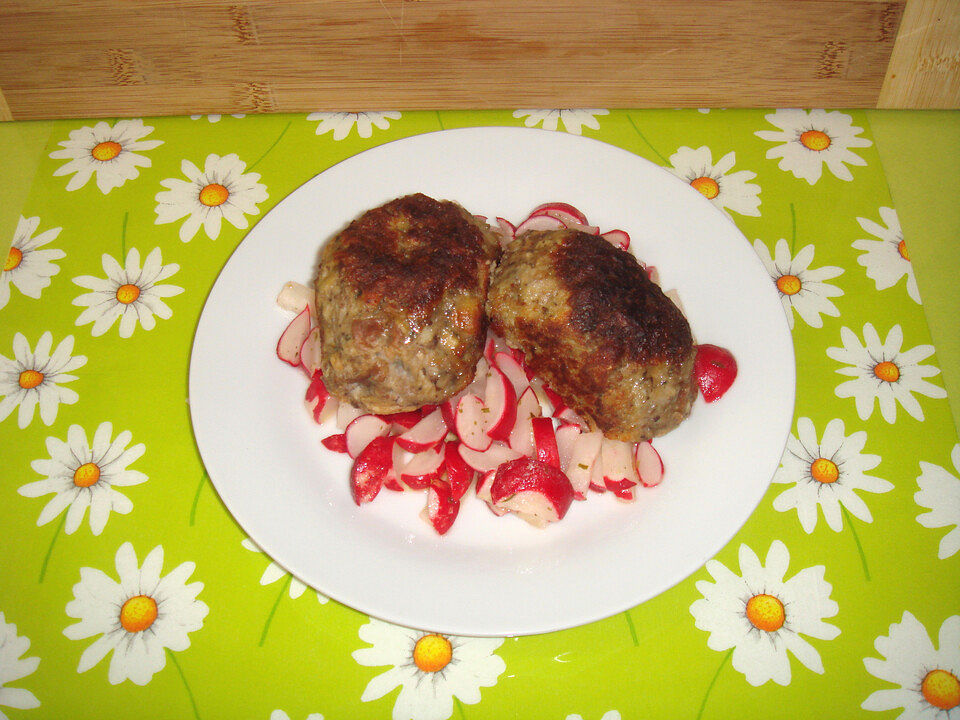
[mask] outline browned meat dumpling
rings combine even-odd
[[[393,200],[360,216],[327,244],[322,253],[316,284],[324,382],[332,395],[372,413],[392,413],[438,403],[462,390],[473,380],[476,363],[482,354],[487,325],[484,307],[491,269],[499,255],[498,237],[483,223],[454,202],[438,201],[419,193]]]
[[[526,232],[507,247],[492,280],[486,308],[494,331],[525,353],[527,365],[555,391],[594,429],[599,429],[609,438],[639,442],[668,432],[688,416],[697,393],[693,372],[695,350],[689,325],[680,311],[649,278],[632,254],[614,247],[606,239],[574,230]]]

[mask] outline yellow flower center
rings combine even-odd
[[[215,183],[207,184],[200,192],[199,197],[200,202],[204,205],[211,207],[219,206],[226,202],[229,196],[229,191],[222,185]]]
[[[100,478],[100,469],[98,465],[92,462],[88,462],[78,467],[74,474],[73,479],[75,486],[84,488],[89,487],[97,483]]]
[[[43,382],[44,374],[35,370],[29,369],[21,372],[19,376],[19,384],[22,388],[27,390],[35,388]]]
[[[785,621],[785,611],[782,602],[774,596],[766,594],[760,594],[751,597],[746,606],[746,614],[748,619],[757,629],[769,632],[774,632],[780,629]]]
[[[452,648],[449,640],[441,635],[435,634],[429,634],[421,637],[416,643],[413,654],[414,662],[422,672],[438,672],[448,665],[452,658]]]
[[[798,293],[801,289],[802,284],[800,280],[796,275],[783,275],[777,279],[776,286],[781,293],[792,296]]]
[[[712,199],[718,196],[720,190],[718,183],[712,178],[704,176],[695,179],[690,182],[690,185],[697,190],[707,198]]]
[[[839,470],[837,465],[832,461],[821,457],[815,460],[811,465],[811,475],[814,480],[823,483],[831,483],[836,482],[839,476]]]
[[[158,612],[156,601],[151,597],[144,595],[137,595],[127,600],[123,605],[120,612],[120,621],[122,626],[127,632],[134,633],[143,631],[149,628],[157,618]]]
[[[880,380],[891,383],[897,382],[900,376],[900,372],[898,366],[892,362],[888,361],[884,361],[877,364],[873,369],[874,375]]]
[[[134,302],[139,298],[141,291],[137,285],[131,284],[124,284],[119,287],[116,292],[116,297],[119,302],[127,305]]]
[[[898,244],[898,251],[901,257],[906,261],[910,261],[910,258],[905,241],[901,239]]]
[[[818,152],[826,150],[831,145],[831,140],[829,136],[823,132],[818,130],[808,130],[801,134],[800,141],[806,148]]]
[[[3,268],[4,271],[10,271],[18,267],[22,261],[23,255],[22,251],[19,248],[11,247],[5,260]]]
[[[921,691],[925,699],[932,705],[942,710],[950,710],[960,705],[960,680],[951,672],[941,669],[936,669],[927,673],[921,684]]]
[[[114,141],[105,141],[98,144],[91,150],[91,154],[95,160],[105,162],[114,159],[120,154],[122,147],[120,144]]]

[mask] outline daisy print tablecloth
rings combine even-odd
[[[53,127],[19,220],[7,233],[0,302],[0,718],[187,718],[460,720],[508,718],[579,719],[788,717],[960,719],[960,453],[910,257],[865,114],[839,111],[661,111],[522,109],[480,112],[377,112],[58,121]],[[231,518],[207,477],[192,437],[186,394],[191,343],[204,300],[225,260],[259,218],[317,172],[374,145],[425,132],[477,125],[526,126],[593,137],[647,158],[695,187],[741,229],[775,284],[793,334],[797,375],[796,414],[779,469],[761,503],[735,538],[689,578],[644,604],[599,622],[545,635],[510,638],[459,637],[390,625],[326,598],[276,564]]]

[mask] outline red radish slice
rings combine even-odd
[[[566,224],[557,218],[545,214],[530,217],[519,225],[516,229],[515,233],[516,237],[520,237],[525,232],[534,230],[543,231],[548,231],[562,229],[566,229]]]
[[[532,418],[542,416],[542,408],[532,388],[528,387],[521,395],[517,403],[516,420],[514,428],[510,435],[509,444],[512,449],[523,455],[528,455],[534,452],[533,428],[531,422]]]
[[[318,371],[313,374],[305,396],[305,401],[310,409],[314,419],[318,424],[322,422],[321,417],[327,403],[332,398],[323,381],[321,372]]]
[[[356,459],[360,454],[375,438],[387,435],[390,425],[374,415],[364,414],[356,418],[346,427],[345,432],[348,454]]]
[[[449,432],[456,434],[456,407],[459,401],[459,396],[455,396],[455,397],[442,402],[439,409]]]
[[[599,455],[603,437],[600,431],[578,433],[574,440],[570,452],[569,461],[563,468],[576,492],[582,496],[590,486],[592,476],[596,467],[600,473],[602,483],[602,473],[600,469]]]
[[[494,443],[485,451],[479,452],[462,443],[457,450],[466,464],[478,472],[483,473],[494,470],[502,463],[521,457],[521,454],[501,443]]]
[[[604,481],[606,489],[612,492],[618,499],[629,502],[635,500],[634,489],[637,484],[627,480],[614,481],[606,477]]]
[[[724,348],[710,344],[702,344],[697,346],[694,364],[694,375],[704,400],[708,403],[712,403],[724,395],[733,383],[737,375],[737,363],[732,354]]]
[[[488,426],[485,433],[495,440],[508,441],[516,422],[517,398],[514,386],[502,371],[493,366],[487,381],[484,402],[489,413]]]
[[[336,422],[336,426],[343,431],[356,418],[364,414],[362,410],[345,402],[340,402],[337,409]]]
[[[339,406],[339,402],[336,397],[330,396],[325,401],[318,414],[314,414],[315,405],[315,401],[305,401],[308,411],[313,415],[315,420],[318,424],[323,425],[336,419]]]
[[[507,514],[508,510],[498,507],[494,505],[490,495],[490,489],[497,471],[494,469],[485,473],[478,478],[476,492],[478,498],[485,501],[490,509],[495,515],[500,516]]]
[[[555,413],[555,416],[564,424],[585,428],[586,426],[582,419],[575,411],[568,407],[564,407],[559,413]]]
[[[459,500],[469,488],[474,476],[474,471],[461,457],[458,450],[460,443],[456,441],[447,441],[444,445],[444,467],[451,495],[454,499]]]
[[[493,440],[486,432],[492,419],[489,410],[481,399],[475,395],[470,394],[463,397],[458,404],[455,419],[456,433],[465,446],[481,453],[490,447]]]
[[[483,354],[489,364],[493,364],[493,357],[497,350],[495,338],[490,335],[488,335]]]
[[[659,272],[655,265],[649,265],[645,267],[648,278],[655,284],[659,285],[660,281]]]
[[[536,417],[530,420],[533,430],[533,436],[537,460],[560,470],[560,460],[553,422],[550,418]]]
[[[601,236],[615,246],[623,250],[628,250],[630,243],[630,236],[624,231],[616,229],[601,234]]]
[[[593,235],[599,235],[600,233],[599,227],[585,224],[575,223],[569,223],[565,225],[569,229]]]
[[[333,434],[322,439],[321,442],[328,450],[335,452],[347,454],[347,447],[345,434],[341,433],[339,434]]]
[[[523,366],[515,358],[511,353],[501,351],[495,354],[492,363],[497,368],[508,378],[513,386],[517,397],[521,395],[529,385],[529,380]]]
[[[321,369],[321,350],[319,332],[319,327],[314,326],[310,331],[301,346],[299,353],[301,365],[310,377]]]
[[[315,294],[312,288],[306,286],[296,282],[290,281],[283,285],[276,301],[280,307],[291,312],[298,313],[305,307],[309,309],[312,316],[316,318],[315,299]]]
[[[556,441],[558,449],[561,469],[566,472],[573,454],[574,448],[581,433],[581,429],[575,425],[562,425],[556,431]]]
[[[541,405],[545,407],[553,407],[553,406],[546,392],[544,384],[539,378],[533,377],[530,382],[530,387],[532,389]]]
[[[531,211],[530,216],[547,214],[555,216],[568,216],[572,222],[588,225],[587,217],[579,210],[575,207],[569,204],[561,202],[550,202],[538,206]]]
[[[528,522],[543,528],[547,523],[558,521],[564,517],[574,498],[574,491],[568,478],[557,468],[534,459],[524,457],[503,464],[497,470],[490,488],[490,496],[495,506],[515,513]]]
[[[423,416],[422,411],[407,411],[387,414],[379,414],[378,417],[394,426],[398,426],[404,430],[409,430],[422,420]]]
[[[444,439],[447,433],[447,427],[439,408],[424,417],[415,425],[398,437],[397,441],[404,450],[415,453],[434,447]]]
[[[647,442],[636,443],[635,456],[635,461],[641,483],[645,486],[650,487],[658,485],[663,480],[664,470],[664,466],[661,457],[651,443]]]
[[[405,451],[394,441],[392,451],[392,460],[390,469],[384,479],[384,487],[396,491],[403,491],[407,489],[399,480],[400,474],[405,464]]]
[[[555,418],[566,409],[568,408],[567,404],[557,393],[544,384],[543,391],[549,399],[552,409],[552,414]]]
[[[459,500],[452,497],[447,489],[441,485],[431,485],[427,490],[427,500],[425,512],[428,521],[434,528],[439,535],[443,535],[450,529],[458,514],[460,506]]]
[[[513,224],[501,217],[496,217],[497,228],[502,239],[501,241],[501,245],[505,245],[515,239],[516,233],[516,228]]]
[[[441,466],[443,462],[444,454],[434,449],[430,449],[416,454],[407,462],[400,473],[400,482],[414,490],[425,489],[433,482],[439,479]]]
[[[276,349],[276,354],[282,360],[293,366],[300,366],[300,349],[310,332],[310,326],[311,322],[309,309],[304,306],[301,311],[288,325],[280,337]]]
[[[634,450],[632,444],[604,437],[601,447],[601,460],[605,487],[612,490],[612,486],[619,487],[625,482],[629,483],[631,487],[639,482],[639,477],[634,462]]]
[[[359,505],[372,501],[382,488],[384,480],[392,466],[393,439],[388,437],[378,437],[373,439],[363,450],[356,459],[351,474],[351,488],[355,503]]]
[[[589,481],[589,489],[601,493],[606,492],[606,488],[604,480],[603,466],[602,461],[601,454],[599,451],[591,467],[591,473]]]

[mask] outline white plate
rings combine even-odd
[[[470,128],[414,136],[365,151],[319,174],[282,201],[252,229],[227,262],[208,297],[195,336],[189,378],[191,414],[197,443],[213,484],[241,527],[275,560],[311,586],[357,610],[398,624],[452,634],[505,636],[559,630],[607,617],[651,598],[693,573],[731,539],[758,505],[779,462],[792,419],[795,376],[792,340],[776,289],[747,241],[730,221],[687,184],[629,152],[600,142],[563,133],[517,128]],[[322,432],[303,410],[306,376],[275,358],[275,342],[290,318],[273,302],[284,281],[311,282],[320,246],[355,216],[392,198],[415,191],[457,201],[474,213],[519,221],[538,203],[557,200],[572,203],[604,230],[620,227],[631,234],[633,251],[660,270],[662,285],[678,288],[697,340],[728,347],[739,361],[739,377],[728,395],[711,406],[699,399],[691,416],[679,429],[656,442],[667,468],[663,485],[639,492],[635,504],[620,504],[608,492],[574,504],[563,521],[540,531],[511,516],[496,519],[480,500],[465,501],[453,529],[441,538],[419,517],[424,494],[382,492],[373,503],[358,509],[349,494],[349,459],[321,448]]]

